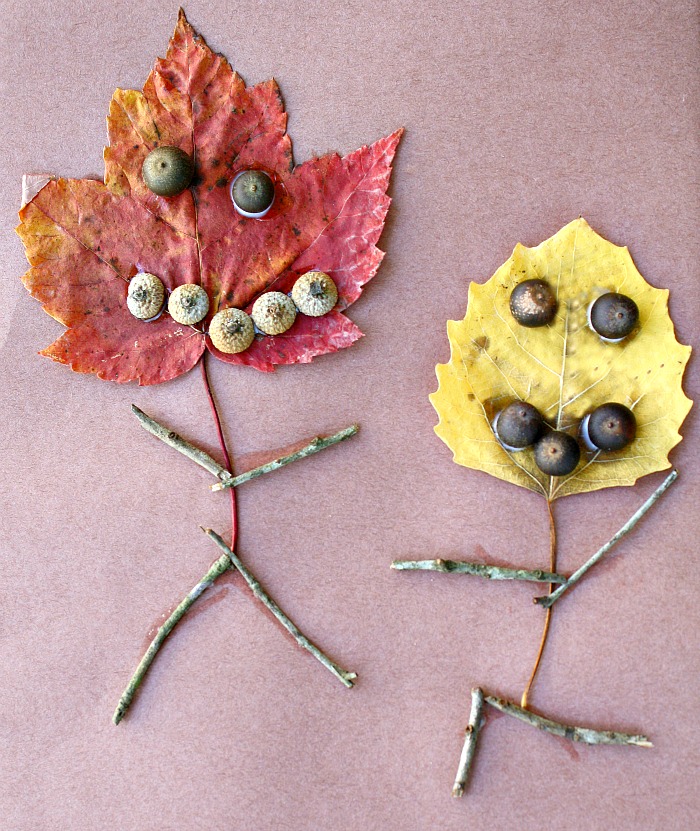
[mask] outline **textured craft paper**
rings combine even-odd
[[[449,798],[474,684],[517,699],[528,677],[540,633],[542,611],[531,604],[532,588],[450,576],[390,572],[391,559],[448,556],[542,567],[547,565],[547,521],[540,499],[459,465],[433,433],[434,366],[449,355],[444,321],[463,317],[469,280],[489,277],[518,241],[534,246],[580,213],[610,241],[626,245],[649,283],[671,289],[670,309],[682,343],[694,342],[700,316],[698,297],[698,11],[696,3],[610,2],[374,3],[194,2],[186,7],[190,21],[251,83],[276,76],[286,102],[297,161],[328,150],[348,151],[406,125],[390,192],[394,200],[381,244],[388,257],[349,316],[368,334],[350,350],[265,376],[248,369],[213,364],[211,375],[237,459],[360,420],[358,438],[240,488],[241,554],[287,612],[341,664],[360,673],[357,688],[347,691],[294,644],[235,581],[222,581],[164,647],[123,725],[113,727],[110,714],[145,645],[149,627],[198,580],[217,553],[197,525],[228,531],[228,499],[208,492],[209,476],[147,436],[128,412],[132,402],[215,452],[215,436],[197,372],[157,388],[122,387],[75,374],[35,354],[62,330],[20,286],[26,262],[14,232],[23,172],[100,175],[107,105],[116,86],[140,88],[156,55],[163,55],[178,12],[172,4],[4,2],[0,84],[5,115],[0,128],[3,289],[0,310],[0,553],[3,605],[0,645],[0,816],[7,831],[86,829],[275,829],[313,831],[348,827],[403,831],[482,829],[690,829],[699,827],[698,750],[697,414],[692,410],[673,458],[682,478],[611,559],[555,607],[550,641],[531,704],[556,718],[651,733],[655,749],[591,748],[561,742],[506,718],[488,718],[467,797]],[[561,531],[560,568],[570,571],[612,534],[664,477],[660,473],[631,488],[573,497],[555,506]],[[687,394],[699,396],[697,359],[687,373]]]

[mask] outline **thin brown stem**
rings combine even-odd
[[[215,400],[212,393],[205,362],[206,360],[206,351],[201,360],[201,371],[207,397],[212,413],[216,429],[219,442],[225,462],[227,470],[233,475],[235,475],[231,460],[223,433],[221,422]],[[231,519],[232,523],[231,538],[231,549],[235,551],[237,539],[237,501],[235,488],[229,488],[231,505]]]
[[[527,709],[529,696],[542,659],[550,628],[552,607],[550,607],[546,609],[544,625],[539,647],[534,666],[521,699],[521,707]],[[550,572],[556,572],[556,530],[551,501],[547,500],[550,534]],[[556,584],[550,584],[549,591],[550,595],[556,588]]]

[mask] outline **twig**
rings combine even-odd
[[[544,731],[571,740],[588,744],[631,745],[642,747],[653,747],[652,743],[647,736],[630,734],[614,731],[602,731],[591,728],[565,725],[551,720],[525,709],[512,702],[485,694],[485,702],[502,712]]]
[[[173,629],[203,592],[207,590],[221,574],[225,572],[232,565],[230,557],[225,552],[212,565],[204,576],[185,597],[158,630],[122,695],[113,716],[114,725],[118,725],[123,718],[156,655],[164,642]]]
[[[494,580],[517,580],[535,582],[564,584],[567,580],[566,576],[560,574],[539,570],[518,569],[478,563],[450,560],[437,559],[433,560],[419,560],[393,561],[390,567],[396,570],[423,570],[447,573],[462,573]]]
[[[616,534],[560,586],[548,596],[534,598],[535,602],[547,608],[551,607],[567,590],[578,582],[583,577],[585,573],[604,557],[612,547],[631,531],[638,522],[670,487],[678,477],[678,471],[674,469],[663,482]]]
[[[205,452],[192,444],[175,432],[170,430],[146,414],[135,405],[132,405],[132,411],[144,429],[169,446],[186,456],[218,478],[219,482],[211,486],[212,491],[217,491],[238,486],[267,473],[272,472],[290,463],[307,457],[356,435],[359,429],[359,425],[352,425],[328,437],[316,437],[306,446],[295,452],[273,460],[236,476],[217,462]]]
[[[210,529],[201,528],[205,534],[210,537],[227,556],[241,574],[256,598],[261,601],[288,632],[292,635],[299,645],[308,651],[347,687],[352,687],[357,675],[353,672],[346,671],[333,662],[301,632],[272,599],[267,596],[255,577],[217,533]]]
[[[140,408],[132,404],[132,411],[143,428],[163,442],[189,458],[201,467],[205,469],[221,480],[228,480],[232,478],[232,474],[204,451],[196,447],[173,431],[169,430],[146,414]]]
[[[295,452],[271,461],[237,476],[225,479],[211,486],[212,491],[219,491],[224,489],[238,486],[262,475],[276,470],[292,462],[305,458],[351,437],[357,433],[360,425],[352,425],[328,437],[316,437],[306,446]]]
[[[479,688],[474,688],[471,692],[472,698],[469,722],[465,732],[465,739],[452,792],[452,797],[461,797],[464,792],[468,779],[471,766],[475,753],[481,722],[484,699],[483,691]]]

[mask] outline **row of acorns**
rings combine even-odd
[[[534,460],[540,470],[548,476],[566,476],[573,472],[579,464],[581,452],[578,440],[568,433],[550,428],[534,405],[521,401],[514,401],[497,414],[492,425],[496,437],[506,450],[516,452],[534,445]],[[586,415],[580,423],[580,434],[583,442],[589,450],[613,452],[622,450],[634,440],[636,435],[636,419],[631,410],[619,403],[606,403]]]
[[[580,460],[581,452],[578,440],[568,433],[552,429],[533,405],[516,400],[497,414],[492,425],[496,437],[506,450],[514,452],[533,446],[535,463],[542,472],[551,476],[567,476],[575,470]],[[619,403],[606,403],[586,415],[580,425],[581,439],[588,450],[613,452],[622,450],[634,440],[636,435],[636,419],[631,410]],[[614,292],[606,292],[590,304],[587,313],[590,327],[606,343],[618,343],[628,337],[636,328],[639,320],[638,307],[630,297]],[[548,283],[540,279],[529,279],[518,284],[510,295],[510,311],[516,321],[527,328],[545,326],[552,322],[557,310],[557,300]]]
[[[220,351],[229,354],[240,353],[249,348],[255,338],[255,327],[265,335],[280,335],[293,325],[298,311],[308,316],[319,317],[331,311],[338,301],[337,287],[329,275],[319,271],[310,271],[299,277],[294,284],[290,296],[278,291],[271,291],[260,295],[253,305],[250,315],[238,308],[228,308],[218,311],[210,321],[208,333],[214,346]],[[162,281],[152,273],[142,272],[135,275],[130,281],[127,294],[127,307],[134,317],[146,321],[156,319],[164,308],[166,291]],[[204,320],[209,310],[209,299],[205,290],[197,284],[184,284],[175,288],[169,295],[166,308],[172,319],[183,325],[194,325]]]

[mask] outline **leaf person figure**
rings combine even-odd
[[[532,687],[545,649],[554,603],[634,527],[678,476],[674,470],[611,541],[569,578],[557,572],[557,541],[553,505],[559,498],[609,487],[634,484],[640,477],[669,468],[668,454],[681,439],[678,431],[692,404],[682,391],[681,380],[691,349],[677,342],[667,306],[668,291],[650,286],[636,269],[628,250],[601,238],[581,217],[535,248],[517,245],[512,255],[483,286],[471,282],[466,318],[446,324],[452,353],[449,362],[437,366],[438,390],[429,397],[440,419],[434,431],[452,449],[456,463],[491,475],[528,490],[541,499],[550,523],[548,569],[503,568],[479,563],[439,560],[394,562],[393,568],[465,573],[496,579],[550,583],[550,595],[535,599],[544,609],[543,632],[530,677],[518,705],[473,691],[473,707],[481,701],[548,732],[589,743],[619,743],[650,746],[646,737],[560,725],[529,710]],[[591,311],[600,298],[618,326],[615,340],[602,336],[591,323]],[[453,793],[461,797],[474,753],[476,730],[470,731]]]
[[[267,595],[236,553],[237,520],[235,486],[348,438],[357,431],[356,425],[329,437],[316,439],[300,451],[236,477],[208,381],[205,356],[266,372],[348,347],[363,335],[345,313],[377,270],[384,254],[376,246],[391,202],[386,193],[401,129],[344,157],[332,153],[295,166],[280,92],[274,80],[248,87],[223,56],[214,53],[193,29],[181,10],[165,59],[158,59],[141,92],[117,89],[110,104],[104,182],[87,179],[50,180],[21,210],[18,230],[31,267],[22,279],[27,289],[67,330],[41,353],[78,372],[94,374],[104,380],[152,385],[171,380],[199,365],[219,438],[223,465],[135,408],[141,426],[212,473],[231,499],[232,539],[229,547],[215,531],[205,531],[223,553],[160,628],[118,705],[114,720],[120,722],[161,643],[198,597],[228,568],[239,570],[248,586],[295,639],[349,688],[356,675],[339,668],[308,640]],[[308,273],[323,274],[327,306],[297,309],[291,295],[296,284]]]

